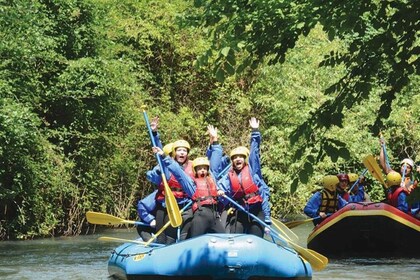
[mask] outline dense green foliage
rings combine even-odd
[[[330,40],[339,39],[344,45],[325,54],[319,65],[323,67],[341,67],[345,69],[336,80],[323,89],[325,94],[333,96],[317,107],[290,135],[291,142],[305,141],[301,148],[295,152],[295,159],[299,159],[304,152],[309,153],[316,145],[319,158],[339,156],[348,160],[349,150],[346,144],[327,137],[314,137],[314,130],[319,134],[334,126],[344,127],[346,111],[378,94],[381,98],[374,121],[370,124],[369,129],[376,136],[384,125],[383,119],[389,118],[393,102],[409,83],[420,71],[420,62],[419,53],[420,7],[416,0],[386,1],[338,1],[304,0],[295,1],[285,0],[265,0],[249,1],[239,0],[217,1],[195,0],[194,4],[199,10],[189,16],[191,25],[204,27],[208,32],[212,44],[198,61],[200,65],[212,64],[218,80],[223,81],[227,75],[241,74],[244,69],[250,68],[254,69],[266,61],[271,64],[286,61],[288,50],[295,49],[300,36],[306,35],[320,24]],[[312,174],[312,168],[306,168],[300,177],[300,182],[307,183],[306,174]],[[307,166],[314,164],[318,160],[308,156]],[[294,180],[292,190],[296,189],[299,180]],[[411,95],[415,92],[404,92]]]
[[[362,34],[358,42],[355,33],[337,32],[332,36],[327,18],[314,20],[308,26],[302,23],[309,4],[324,1],[296,1],[291,10],[289,1],[255,1],[239,14],[235,13],[249,1],[211,1],[223,8],[214,13],[212,24],[223,18],[227,29],[222,25],[216,30],[187,25],[183,12],[188,9],[188,15],[198,12],[206,20],[210,9],[194,8],[189,1],[83,0],[0,1],[0,221],[0,239],[31,238],[39,236],[79,234],[94,230],[85,220],[85,212],[89,210],[104,212],[132,219],[136,218],[134,203],[136,198],[146,196],[153,188],[145,179],[145,172],[156,164],[140,108],[145,103],[149,117],[160,115],[160,137],[165,143],[181,138],[189,141],[193,147],[192,157],[203,155],[207,144],[206,125],[211,123],[220,129],[221,142],[227,151],[238,145],[247,145],[249,140],[248,118],[255,116],[261,120],[263,174],[272,191],[273,216],[300,213],[311,191],[319,187],[319,179],[327,173],[362,171],[361,159],[368,154],[380,154],[377,137],[368,128],[378,120],[378,108],[392,107],[392,112],[382,120],[382,127],[392,162],[408,156],[418,160],[420,115],[419,78],[406,69],[415,65],[417,57],[412,57],[399,69],[410,78],[392,99],[385,98],[390,88],[385,82],[387,70],[394,68],[391,62],[383,63],[382,57],[364,77],[371,79],[368,94],[348,94],[342,77],[352,72],[356,77],[358,64],[337,64],[339,54],[347,51],[354,41],[368,45],[367,34]],[[251,24],[242,17],[246,15],[256,23],[265,18],[278,25],[262,25],[252,36],[258,40],[253,48],[241,46],[248,41],[238,36],[250,28]],[[211,31],[220,44],[221,57],[214,59],[208,51],[217,41],[210,41],[206,31]],[[383,193],[380,185],[369,177],[371,198],[381,200]],[[324,114],[322,125],[309,129],[320,109],[324,112],[333,112],[334,117]],[[275,30],[283,30],[285,43],[273,44]],[[323,91],[342,83],[341,94]],[[283,55],[273,57],[270,64],[263,59],[279,49]],[[252,64],[254,68],[227,66],[233,59],[242,65]],[[271,12],[283,13],[284,19],[278,22]],[[411,0],[404,5],[399,2],[401,11],[411,8]],[[220,34],[243,26],[221,40]],[[357,10],[346,13],[356,16],[361,11]],[[236,40],[237,49],[227,46]],[[279,2],[285,9],[273,9]],[[297,131],[306,137],[292,137]],[[350,56],[361,55],[361,48]],[[230,17],[222,16],[226,12],[232,13]],[[273,33],[265,33],[269,26]],[[396,52],[405,52],[401,46]]]

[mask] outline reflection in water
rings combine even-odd
[[[127,239],[137,238],[137,232],[132,229],[119,229],[117,230],[108,230],[96,235],[74,237],[45,239],[30,241],[0,242],[0,279],[10,280],[17,279],[108,279],[107,262],[110,252],[120,244],[97,241],[98,237],[105,236]],[[313,279],[378,279],[385,280],[400,279],[404,280],[419,279],[420,271],[420,259],[394,259],[390,258],[382,259],[371,259],[351,258],[349,259],[331,259],[327,268],[323,271],[313,273]],[[311,223],[292,229],[299,237],[299,245],[306,247],[306,239],[312,227]]]
[[[108,230],[99,235],[95,235],[74,237],[52,238],[28,241],[0,242],[0,279],[108,279],[107,265],[107,261],[111,251],[119,244],[103,242],[97,240],[99,236],[112,236],[131,239],[136,238],[137,233],[133,230],[124,229],[122,230]]]

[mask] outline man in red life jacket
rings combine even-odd
[[[407,187],[403,184],[401,185],[402,178],[401,174],[395,171],[391,171],[391,172],[387,174],[387,184],[389,188],[387,195],[387,200],[389,204],[408,214],[411,214],[409,206],[406,200],[407,197],[410,193],[412,189],[412,185]]]

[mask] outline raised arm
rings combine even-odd
[[[191,198],[195,192],[196,187],[194,182],[191,178],[191,177],[187,175],[178,163],[170,157],[169,156],[165,156],[164,152],[158,147],[153,147],[153,152],[158,154],[161,158],[162,159],[162,163],[168,170],[168,171],[174,175],[178,182],[182,187],[189,197]]]
[[[152,133],[156,146],[162,149],[163,147],[158,131],[159,116],[155,116],[152,120],[150,124],[151,130],[152,128]]]
[[[259,120],[258,120],[254,117],[252,117],[249,121],[250,126],[252,130],[251,134],[250,145],[249,165],[250,165],[252,171],[257,174],[262,179],[260,152],[261,134],[259,130]]]

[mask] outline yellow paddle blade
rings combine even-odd
[[[90,211],[89,210],[86,214],[87,221],[92,224],[104,225],[108,225],[129,224],[135,224],[136,222],[137,221],[132,221],[126,220],[113,216],[109,214],[101,213]]]
[[[277,228],[287,239],[295,242],[299,240],[298,236],[292,231],[283,223],[280,221],[276,219],[272,218],[272,222],[276,229]]]
[[[380,182],[382,183],[385,188],[387,188],[387,186],[383,178],[381,170],[378,164],[373,155],[368,155],[363,159],[363,163],[368,170],[372,175],[375,178]]]
[[[173,228],[181,226],[182,222],[182,218],[177,201],[168,184],[165,176],[163,172],[162,173],[162,179],[164,184],[165,198],[165,202],[168,213],[168,216],[171,224]]]
[[[291,229],[292,228],[296,227],[305,223],[313,221],[313,218],[309,218],[309,219],[302,220],[290,221],[285,223],[286,226]]]
[[[312,250],[307,249],[300,246],[292,242],[289,242],[289,245],[305,259],[310,263],[312,267],[315,271],[319,271],[324,270],[328,263],[328,259],[324,256]]]
[[[329,261],[328,258],[321,254],[313,250],[309,249],[307,249],[308,251],[314,255],[323,262],[324,266],[326,266],[327,265]]]

